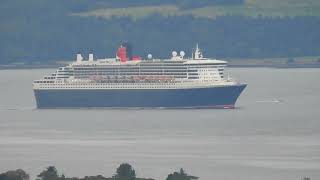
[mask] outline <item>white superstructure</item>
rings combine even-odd
[[[179,54],[173,51],[171,59],[153,59],[151,54],[148,55],[148,59],[144,60],[139,59],[128,61],[122,61],[119,57],[106,59],[94,59],[93,53],[89,54],[88,60],[84,60],[80,53],[77,54],[76,61],[65,67],[61,67],[54,73],[39,80],[35,80],[33,84],[33,89],[172,89],[219,86],[233,85],[237,83],[226,77],[224,70],[227,64],[225,61],[204,58],[202,53],[198,46],[192,54],[192,58],[184,58],[185,52],[181,51]]]

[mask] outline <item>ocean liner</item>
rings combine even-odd
[[[175,51],[172,52],[172,57],[168,59],[154,59],[150,53],[144,60],[141,57],[132,55],[132,46],[125,42],[118,50],[115,58],[98,59],[94,59],[93,53],[89,54],[88,60],[84,60],[80,53],[77,54],[76,61],[64,67],[60,67],[53,73],[38,80],[34,80],[33,87],[36,103],[38,108],[226,108],[230,109],[234,108],[238,97],[245,88],[246,84],[236,82],[226,75],[224,71],[227,65],[226,61],[204,58],[202,53],[198,46],[193,50],[191,58],[185,58],[185,52],[181,51],[179,54]]]

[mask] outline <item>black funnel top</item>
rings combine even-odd
[[[123,42],[125,43],[122,43],[122,46],[126,48],[126,52],[128,59],[128,60],[132,60],[133,53],[133,49],[131,44],[127,42]]]

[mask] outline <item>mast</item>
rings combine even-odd
[[[204,58],[203,57],[201,50],[200,51],[199,46],[197,42],[195,53],[194,51],[194,59],[197,60]]]

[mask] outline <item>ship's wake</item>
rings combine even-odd
[[[284,101],[280,99],[275,99],[277,98],[273,99],[269,99],[263,100],[258,100],[255,102],[260,103],[281,103]]]
[[[0,110],[3,111],[26,111],[38,109],[34,106],[28,106],[22,107],[16,106],[18,107],[0,107]]]

